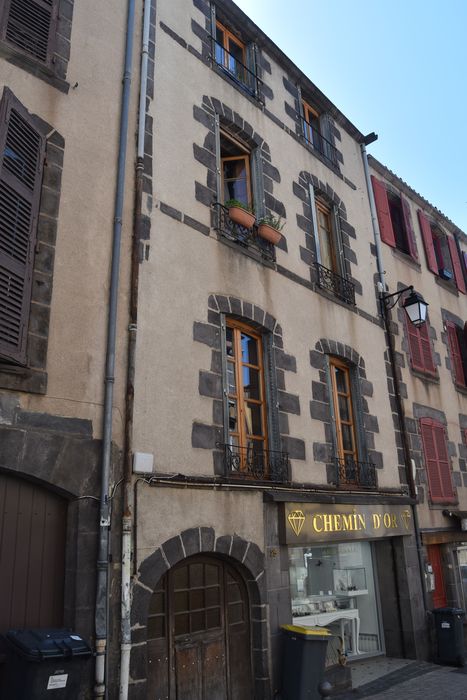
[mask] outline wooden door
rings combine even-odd
[[[63,622],[63,604],[67,505],[65,499],[41,487],[11,475],[0,474],[0,634],[12,628],[61,626]]]
[[[152,597],[148,625],[148,700],[247,700],[252,697],[251,653],[248,598],[244,582],[234,569],[226,563],[213,557],[196,556],[186,560],[168,572],[161,581]]]
[[[447,602],[442,567],[441,549],[439,545],[429,545],[427,548],[428,559],[433,569],[435,584],[435,589],[432,594],[433,606],[435,608],[447,607]]]

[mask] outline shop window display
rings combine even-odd
[[[293,547],[289,549],[292,610],[295,624],[311,626],[317,625],[327,627],[342,640],[342,647],[347,655],[382,652],[380,630],[371,547],[367,541],[332,545],[325,545],[310,547]]]

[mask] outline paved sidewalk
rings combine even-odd
[[[375,698],[379,700],[447,700],[467,700],[467,669],[461,669],[433,664],[426,662],[414,661],[377,679],[359,686],[348,692],[334,696],[334,700],[359,700]]]

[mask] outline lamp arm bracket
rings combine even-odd
[[[414,287],[411,285],[401,289],[396,292],[390,294],[386,294],[382,293],[380,297],[386,308],[388,310],[392,309],[398,302],[400,298],[405,292],[409,291],[413,291]],[[391,304],[391,300],[394,299],[394,300]]]

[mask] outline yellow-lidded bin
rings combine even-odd
[[[318,690],[318,685],[322,682],[324,674],[327,644],[332,635],[328,629],[319,627],[310,627],[294,624],[281,626],[283,637],[282,668],[282,700],[320,700],[321,696]]]

